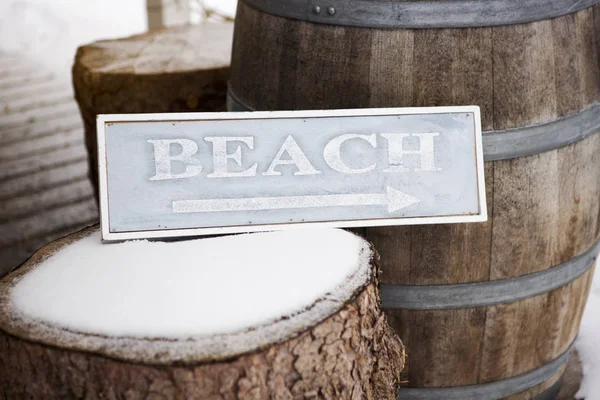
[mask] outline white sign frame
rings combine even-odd
[[[100,218],[102,239],[106,241],[115,241],[211,235],[242,233],[305,228],[340,228],[440,224],[479,222],[487,221],[487,210],[484,171],[484,166],[480,110],[479,106],[453,106],[449,107],[395,108],[352,109],[342,110],[280,111],[188,113],[110,114],[97,115],[97,136]],[[281,224],[248,225],[224,227],[169,229],[122,232],[110,232],[107,169],[106,136],[105,127],[106,123],[151,122],[155,121],[168,122],[214,120],[230,120],[302,118],[402,115],[442,114],[444,113],[473,113],[475,124],[476,168],[477,176],[479,213],[470,215],[428,216],[381,219],[345,220],[314,222],[297,222]]]

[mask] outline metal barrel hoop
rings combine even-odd
[[[249,6],[258,10],[275,16],[322,24],[387,29],[401,29],[464,28],[498,26],[527,23],[554,18],[582,10],[596,4],[599,0],[461,0],[404,2],[365,0],[241,0]]]
[[[600,131],[600,103],[596,103],[581,111],[548,123],[512,129],[483,132],[484,161],[492,161],[510,159],[533,155],[557,149],[582,140]],[[229,89],[227,96],[227,107],[229,111],[257,111],[252,106],[248,105]]]
[[[557,357],[548,363],[538,368],[520,375],[499,381],[475,385],[457,387],[435,388],[400,388],[398,399],[408,400],[495,400],[510,396],[532,388],[541,384],[547,381],[560,372],[561,369],[566,365],[573,350],[574,345],[572,343],[567,350]],[[554,400],[560,388],[560,379],[553,385],[533,400]]]
[[[575,280],[592,268],[596,261],[600,250],[600,240],[586,251],[570,260],[540,272],[512,278],[483,282],[449,285],[427,285],[417,286],[382,284],[381,289],[383,308],[389,309],[434,310],[479,307],[489,306],[522,300],[554,290]]]

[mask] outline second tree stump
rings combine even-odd
[[[225,111],[226,91],[230,60],[233,23],[207,23],[199,25],[170,28],[121,39],[101,41],[80,47],[75,58],[72,74],[76,98],[85,124],[86,144],[90,157],[90,175],[97,193],[97,163],[96,118],[98,114]]]

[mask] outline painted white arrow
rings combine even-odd
[[[286,209],[332,207],[354,206],[387,205],[389,214],[419,202],[420,199],[406,194],[388,186],[386,193],[372,194],[346,194],[291,196],[221,199],[189,200],[172,201],[173,213],[191,213],[237,211],[252,211],[278,209]]]

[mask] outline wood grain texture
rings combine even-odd
[[[474,344],[480,343],[483,337],[483,328],[486,316],[485,309],[473,309],[466,309],[421,311],[397,310],[386,310],[391,327],[393,326],[407,348],[407,355],[406,366],[402,373],[403,386],[412,387],[437,387],[450,386],[439,382],[451,382],[451,386],[463,386],[478,383],[478,377],[481,361],[479,354],[473,351]],[[445,365],[453,367],[441,367]]]
[[[575,394],[579,391],[583,377],[582,365],[578,353],[574,352],[569,361],[567,367],[563,376],[563,380],[560,391],[556,400],[576,400]]]
[[[480,382],[490,382],[521,374],[546,364],[567,350],[575,338],[591,282],[592,270],[571,283],[548,293],[536,296],[521,301],[495,306],[487,307],[487,311],[481,356]]]
[[[73,84],[77,101],[84,121],[86,144],[90,157],[90,177],[97,188],[96,119],[97,114],[128,113],[192,112],[224,111],[233,27],[231,23],[205,23],[200,25],[170,28],[122,39],[96,42],[79,48],[73,66]]]
[[[423,30],[354,28],[313,24],[267,15],[241,3],[238,8],[229,88],[240,100],[256,110],[320,109],[347,107],[443,106],[473,104],[481,106],[483,130],[500,130],[548,123],[584,110],[600,101],[600,5],[557,18],[525,24],[484,28]],[[387,284],[420,285],[448,285],[504,279],[543,271],[585,252],[600,238],[600,134],[596,134],[576,143],[537,155],[486,163],[485,172],[489,222],[477,224],[368,228],[366,234],[382,255],[383,282]],[[504,379],[541,366],[565,350],[577,333],[591,275],[591,271],[577,280],[547,294],[504,305],[456,310],[423,311],[387,310],[391,322],[406,343],[409,358],[405,374],[409,387],[439,387],[468,385]],[[552,381],[510,398],[514,400],[530,399],[549,387]]]
[[[2,280],[0,292],[3,317],[0,323],[0,367],[0,399],[10,400],[17,399],[113,398],[150,399],[238,399],[242,400],[315,398],[336,400],[353,399],[378,400],[395,400],[404,358],[403,345],[387,323],[386,317],[380,307],[376,261],[365,262],[362,267],[370,271],[347,300],[340,300],[340,307],[331,315],[305,330],[287,335],[285,340],[279,343],[262,342],[257,348],[224,359],[216,353],[198,360],[190,359],[183,362],[178,358],[154,365],[123,354],[107,356],[103,350],[86,351],[81,342],[77,351],[61,343],[58,334],[34,341],[39,322],[20,324],[17,318],[10,317],[10,290],[15,281],[33,270],[41,262],[55,252],[89,234],[89,229],[69,236],[42,248],[28,262]],[[152,348],[152,339],[139,339],[137,345]],[[121,351],[128,352],[129,348],[124,347]]]
[[[54,114],[43,121],[29,122],[14,128],[3,131],[0,137],[0,145],[4,146],[10,144],[30,139],[80,129],[82,128],[81,117],[74,112],[69,114]]]
[[[482,106],[482,119],[484,130],[493,129],[497,130],[551,121],[584,108],[600,100],[600,83],[597,71],[598,53],[596,22],[593,8],[547,21],[505,27],[431,30],[380,30],[322,25],[290,20],[261,13],[242,3],[237,11],[230,81],[233,92],[248,105],[259,110],[313,108],[333,108],[325,92],[341,94],[333,100],[337,104],[358,104],[354,107],[376,107],[475,104]],[[351,44],[360,37],[361,43]]]
[[[2,82],[22,82],[18,85],[1,90],[0,97],[0,276],[15,268],[46,243],[96,222],[98,215],[91,185],[86,176],[88,171],[82,124],[69,84],[54,77],[32,63],[17,56],[6,64],[26,67],[2,69]],[[6,60],[6,56],[0,54],[0,64]]]
[[[72,103],[73,97],[72,91],[68,88],[59,88],[57,90],[53,90],[46,93],[43,93],[38,96],[13,99],[3,102],[0,99],[0,114],[12,114],[31,110],[32,109],[47,107],[51,107],[60,104],[70,102]]]

